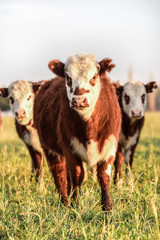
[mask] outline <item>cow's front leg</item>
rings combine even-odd
[[[122,152],[121,146],[119,145],[117,150],[116,157],[114,162],[115,170],[114,180],[114,184],[116,184],[117,176],[118,178],[118,184],[121,184],[122,180],[121,167],[124,161],[124,156]]]
[[[88,179],[88,171],[86,163],[83,163],[84,175],[84,181],[87,181]]]
[[[132,146],[130,151],[131,151],[129,162],[131,169],[132,167],[134,154],[138,141],[137,142],[136,144]]]
[[[130,178],[131,179],[132,178],[132,174],[130,166],[130,162],[131,152],[132,154],[130,147],[129,149],[125,149],[124,154],[124,162],[126,167],[125,170],[125,174],[126,178]]]
[[[52,174],[54,178],[55,184],[61,198],[61,200],[64,205],[68,205],[68,200],[67,183],[67,170],[66,166],[65,157],[63,156],[61,156],[50,150],[48,150],[44,149],[44,150],[49,167]]]
[[[137,143],[133,145],[129,148],[130,149],[125,150],[124,154],[125,158],[125,161],[124,159],[126,167],[125,172],[126,177],[130,178],[131,180],[133,177],[132,172],[131,170],[133,162],[134,153],[137,145]]]
[[[32,178],[35,174],[35,178],[38,183],[39,179],[41,183],[43,177],[42,176],[43,160],[44,156],[43,158],[43,152],[38,151],[36,150],[31,146],[26,145],[29,151],[30,155],[32,159],[32,169],[31,180]]]
[[[110,184],[111,172],[112,166],[114,159],[113,157],[110,157],[108,161],[102,161],[97,164],[97,177],[101,187],[102,197],[102,208],[104,211],[108,211],[112,210],[113,205],[109,190]]]
[[[71,178],[72,186],[73,190],[72,188],[73,194],[72,192],[72,197],[77,203],[78,201],[78,196],[79,190],[81,186],[82,182],[84,178],[84,170],[82,162],[80,158],[75,154],[68,153],[66,154],[65,154],[67,162],[67,164],[69,168]]]

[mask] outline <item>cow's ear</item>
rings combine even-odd
[[[8,97],[9,93],[8,92],[8,88],[0,88],[0,96],[6,98],[4,97]]]
[[[157,88],[157,83],[154,81],[150,82],[149,83],[145,85],[146,91],[148,93],[152,92],[154,91],[152,90]]]
[[[100,68],[100,73],[104,73],[105,71],[110,72],[111,72],[111,71],[116,65],[112,63],[112,59],[106,58],[104,59],[99,62]]]
[[[46,81],[44,79],[43,81],[35,82],[33,82],[31,83],[33,91],[34,91],[35,94]]]
[[[122,93],[123,91],[123,84],[122,86],[118,80],[117,82],[113,82],[112,84],[114,87],[116,91],[116,93],[119,97]]]
[[[49,68],[52,72],[61,77],[64,77],[65,75],[64,70],[65,64],[58,60],[51,60],[48,65]]]

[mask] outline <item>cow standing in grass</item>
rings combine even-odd
[[[109,77],[106,75],[106,71],[110,72],[114,66],[111,59],[107,59],[97,62],[94,55],[79,54],[68,58],[65,64],[58,60],[54,60],[49,63],[49,67],[58,77],[44,84],[38,92],[35,98],[34,109],[34,120],[36,128],[48,162],[55,181],[55,183],[61,197],[62,202],[67,205],[68,203],[68,195],[70,191],[69,179],[67,192],[67,178],[66,163],[69,170],[70,180],[73,191],[72,198],[77,199],[78,190],[80,187],[84,177],[83,161],[87,163],[90,167],[97,166],[97,176],[101,187],[102,195],[102,208],[107,211],[112,209],[112,200],[110,196],[109,190],[111,174],[111,170],[115,157],[121,124],[121,118],[120,109],[114,87],[111,85]]]
[[[15,119],[15,123],[17,132],[19,136],[23,141],[27,147],[29,151],[30,155],[32,159],[32,176],[35,172],[36,176],[36,181],[37,179],[42,177],[43,154],[43,152],[40,144],[38,135],[33,122],[33,106],[35,95],[35,93],[38,89],[41,86],[42,82],[38,83],[30,83],[26,81],[22,80],[19,80],[14,82],[10,84],[8,88],[2,88],[0,89],[0,93],[1,97],[8,97],[9,101],[10,108],[12,112]]]
[[[126,177],[132,177],[130,168],[132,167],[133,159],[135,150],[138,143],[141,131],[144,124],[144,114],[147,102],[147,94],[153,91],[157,86],[156,82],[150,82],[145,85],[140,82],[135,82],[131,81],[126,83],[127,84],[122,85],[118,82],[114,84],[116,88],[122,113],[122,125],[119,140],[118,149],[115,162],[115,174],[114,181],[116,184],[117,174],[120,182],[122,180],[121,171],[121,166],[124,160],[126,166],[125,173]]]

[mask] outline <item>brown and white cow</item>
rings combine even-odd
[[[126,166],[125,173],[126,177],[130,177],[132,176],[130,168],[132,167],[134,153],[139,140],[140,135],[142,128],[144,124],[144,113],[146,108],[147,100],[147,94],[153,91],[157,86],[156,82],[150,82],[146,85],[140,82],[130,81],[122,85],[118,82],[113,84],[116,88],[120,106],[122,113],[122,123],[117,153],[115,163],[114,161],[115,167],[115,174],[114,181],[116,184],[117,174],[120,182],[122,180],[121,171],[121,166],[124,161]]]
[[[84,161],[90,166],[97,166],[97,176],[101,187],[102,195],[102,208],[107,211],[112,209],[112,200],[110,196],[109,189],[111,173],[111,168],[114,161],[115,157],[121,124],[121,118],[120,109],[114,87],[111,85],[110,80],[105,71],[110,72],[115,65],[111,63],[112,59],[107,59],[97,62],[94,55],[79,54],[68,58],[65,64],[58,60],[53,60],[49,63],[49,67],[58,77],[44,84],[38,92],[35,98],[34,107],[34,121],[43,148],[57,187],[63,203],[68,205],[68,195],[70,191],[70,187],[69,182],[67,191],[67,178],[66,163],[69,170],[71,183],[73,190],[72,198],[77,199],[78,190],[84,178],[84,171],[82,163]]]
[[[30,83],[26,81],[22,80],[20,80],[11,83],[8,88],[1,88],[0,91],[0,96],[3,97],[8,97],[9,101],[10,108],[12,112],[15,119],[15,123],[17,132],[19,136],[23,141],[27,147],[29,151],[30,155],[32,159],[32,176],[35,172],[36,176],[36,180],[38,180],[39,176],[41,179],[42,175],[43,156],[43,152],[40,144],[38,135],[33,122],[33,105],[35,96],[35,92],[36,92],[43,82],[35,83]]]

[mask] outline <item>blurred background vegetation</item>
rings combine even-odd
[[[4,98],[0,97],[0,109],[3,111],[8,111],[10,109],[9,106],[9,102],[8,98]]]
[[[159,111],[160,109],[160,88],[157,89],[159,90],[157,90],[152,93],[148,94],[148,103],[147,110],[152,111]]]

